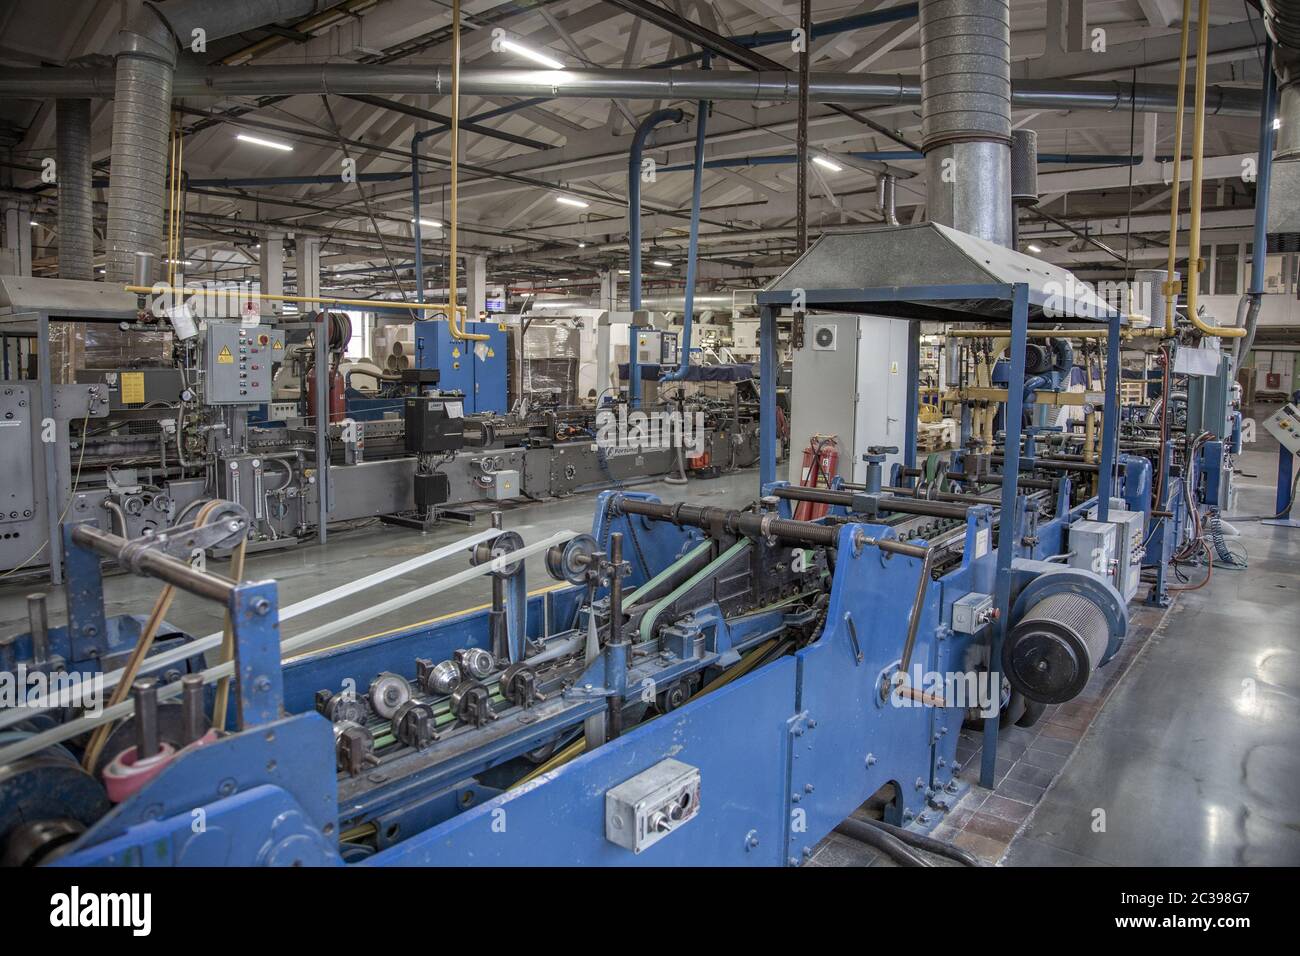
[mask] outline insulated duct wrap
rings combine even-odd
[[[1109,630],[1104,612],[1095,602],[1081,594],[1062,592],[1044,598],[1029,609],[1010,631],[1003,649],[1002,668],[1012,686],[1030,700],[1045,703],[1059,703],[1070,700],[1081,692],[1105,654],[1109,641]]]
[[[146,9],[129,29],[123,31],[123,51],[118,55],[112,133],[112,158],[107,225],[107,282],[128,283],[135,279],[136,253],[149,253],[161,260],[164,221],[172,77],[175,63],[175,45],[166,26]]]
[[[93,280],[93,204],[91,166],[91,118],[90,101],[86,99],[60,99],[56,107],[56,167],[57,177],[59,277],[63,279]]]

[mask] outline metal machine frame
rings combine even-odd
[[[1006,284],[940,285],[862,289],[803,289],[803,305],[833,311],[866,311],[871,305],[902,304],[924,309],[926,304],[989,300],[1011,304],[1010,374],[1006,407],[1006,448],[1020,447],[1026,349],[1030,305],[1044,306],[1046,295],[1025,283]],[[793,311],[794,297],[790,292],[760,292],[760,484],[765,490],[776,481],[776,361],[777,350],[776,315],[785,308]],[[1106,384],[1097,510],[1100,521],[1108,521],[1117,445],[1119,398],[1119,375]],[[996,606],[1000,613],[990,632],[990,660],[996,685],[1003,640],[1011,621],[1014,542],[1002,535],[997,552]],[[919,410],[918,381],[921,318],[913,314],[909,349],[907,430],[904,457],[906,467],[916,467],[916,421]],[[985,719],[981,757],[981,785],[994,786],[999,722],[997,715]],[[1116,310],[1106,308],[1103,320],[1108,326],[1107,361],[1110,368],[1119,369],[1122,317]],[[1019,492],[1019,467],[1006,470],[1008,479],[1001,486],[1001,507],[1004,514],[1013,514]],[[977,315],[962,318],[949,310],[927,318],[952,324],[975,323],[987,324],[994,317]]]

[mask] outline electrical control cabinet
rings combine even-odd
[[[896,447],[900,452],[888,454],[883,467],[887,476],[894,463],[901,462],[907,434],[907,394],[910,325],[907,320],[854,315],[815,314],[805,317],[804,347],[794,350],[791,395],[791,441],[793,449],[804,449],[813,435],[836,435],[839,449],[837,472],[846,482],[865,483],[867,465],[861,458],[869,446]],[[799,484],[801,477],[801,454],[790,455],[789,482]]]
[[[1137,593],[1144,554],[1145,516],[1143,512],[1118,510],[1113,499],[1108,515],[1108,523],[1113,524],[1116,530],[1115,545],[1115,562],[1112,582],[1121,595],[1129,602]],[[1097,510],[1094,506],[1086,515],[1091,521],[1097,521]]]
[[[464,397],[464,410],[466,414],[489,412],[503,413],[508,411],[507,392],[507,332],[504,326],[486,322],[465,322],[465,332],[487,335],[487,340],[461,340],[451,335],[447,322],[442,320],[414,322],[415,366],[422,369],[437,369],[439,373],[438,385],[442,391],[460,391]]]
[[[1265,421],[1264,426],[1272,436],[1277,439],[1280,444],[1294,454],[1300,454],[1300,409],[1288,402]]]
[[[212,322],[207,325],[204,350],[204,401],[210,405],[235,405],[269,403],[272,399],[272,379],[274,356],[273,328],[263,325],[249,325],[227,322]]]
[[[681,361],[679,339],[679,332],[661,332],[660,365],[672,367],[679,365]]]
[[[644,328],[638,327],[634,330],[637,354],[637,364],[642,365],[657,365],[661,363],[663,352],[663,333],[652,328]]]
[[[1116,565],[1116,552],[1117,526],[1109,522],[1104,523],[1090,520],[1079,520],[1069,526],[1068,559],[1069,566],[1113,579]]]

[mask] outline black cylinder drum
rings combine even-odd
[[[1059,703],[1070,700],[1080,693],[1105,653],[1109,642],[1109,631],[1103,610],[1086,596],[1070,593],[1059,593],[1047,597],[1035,604],[1010,631],[1003,649],[1002,660],[1003,670],[1014,688],[1031,700],[1043,703]]]

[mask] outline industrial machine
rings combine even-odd
[[[194,320],[185,305],[193,330],[186,339],[168,334],[173,308],[158,313],[149,298],[96,283],[0,276],[0,322],[9,334],[46,338],[36,367],[56,374],[0,382],[11,438],[31,451],[17,462],[1,519],[0,571],[48,568],[57,580],[60,525],[64,519],[87,520],[129,539],[181,525],[213,498],[236,502],[249,514],[249,548],[284,548],[348,523],[378,519],[422,529],[447,518],[468,521],[505,500],[530,501],[652,480],[684,469],[672,447],[611,447],[595,440],[603,414],[617,412],[618,402],[566,404],[539,394],[517,411],[507,405],[508,332],[496,323],[470,323],[470,334],[487,334],[485,341],[455,339],[443,320],[378,325],[377,364],[344,362],[353,329],[346,313]],[[730,399],[685,395],[680,412],[702,416],[706,456],[732,469],[751,466],[757,457],[757,401],[736,393]],[[405,439],[408,402],[421,396],[440,398],[456,419],[436,449],[414,450]],[[122,342],[163,342],[152,351],[129,348],[65,354],[47,350],[52,327],[56,343],[72,329],[106,330]],[[58,440],[46,441],[50,418]]]
[[[1035,720],[1048,703],[1069,700],[1116,653],[1127,631],[1126,604],[1107,565],[1080,568],[1048,559],[1070,550],[1072,529],[1095,507],[1098,522],[1111,520],[1109,469],[1100,476],[1101,496],[1075,504],[1070,475],[1019,485],[1019,467],[1003,467],[997,491],[940,492],[884,483],[882,461],[868,461],[863,487],[801,488],[776,480],[775,422],[762,418],[759,496],[734,510],[618,489],[600,494],[590,529],[526,541],[495,516],[489,529],[284,609],[272,581],[234,581],[194,567],[186,558],[202,548],[226,546],[252,519],[234,502],[170,532],[133,540],[81,521],[62,529],[72,584],[67,627],[34,626],[7,646],[11,665],[54,675],[70,660],[84,668],[0,720],[0,850],[8,861],[65,865],[265,864],[464,865],[488,863],[798,865],[834,826],[875,795],[890,823],[921,830],[940,821],[962,795],[956,737],[964,719],[982,720],[990,772],[1002,723]],[[222,635],[182,636],[113,670],[83,649],[85,636],[109,633],[99,567],[102,558],[224,606],[233,638],[207,667],[196,656],[222,646]],[[833,309],[899,316],[888,300],[923,310],[957,295],[984,321],[1010,320],[1013,345],[1043,304],[1025,285],[962,286],[834,292]],[[427,585],[288,637],[282,623],[419,567],[456,556],[470,565]],[[477,575],[493,581],[491,606],[367,639],[355,635],[373,616],[450,592]],[[456,439],[446,398],[425,395],[408,412],[408,441],[421,457]],[[1008,448],[1018,443],[1023,367],[1014,350],[1008,388]],[[562,586],[529,592],[525,560],[535,553]],[[760,296],[765,339],[789,294],[776,287]],[[98,686],[117,690],[105,709],[82,706],[77,693]],[[828,506],[817,521],[794,520],[791,508],[809,499]],[[117,724],[97,753],[86,749],[87,732]],[[1142,497],[1126,473],[1113,489],[1126,501]],[[766,374],[760,402],[775,405],[775,376]],[[914,445],[894,472],[913,466]],[[1102,454],[1113,448],[1113,414]]]

